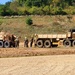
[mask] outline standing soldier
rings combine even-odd
[[[36,33],[34,36],[34,47],[36,47],[36,45],[37,37],[38,37]]]
[[[15,42],[15,47],[19,47],[19,39],[20,38],[16,37]]]
[[[30,43],[30,47],[32,47],[34,38],[32,37],[31,36]]]
[[[25,37],[24,42],[24,47],[28,47],[28,42],[29,42],[27,38],[28,37]]]

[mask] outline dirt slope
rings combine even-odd
[[[43,56],[29,57],[14,58],[1,58],[0,61],[0,75],[74,75],[75,73],[75,55],[55,55],[51,56]]]

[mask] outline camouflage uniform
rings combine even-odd
[[[18,36],[15,40],[15,47],[19,47],[19,41]]]
[[[26,36],[24,42],[24,47],[28,47],[28,42],[29,42]]]
[[[34,47],[36,47],[36,42],[38,37],[36,33],[34,36]]]
[[[30,42],[30,47],[32,47],[34,39],[35,38],[31,37]]]

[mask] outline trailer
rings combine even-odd
[[[35,40],[34,38],[35,42],[35,45],[40,48],[45,47],[45,48],[49,48],[54,46],[58,47],[57,46],[62,43],[65,47],[74,47],[75,45],[75,29],[71,29],[65,34],[37,34],[33,37],[37,39]]]

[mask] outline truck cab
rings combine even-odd
[[[71,34],[71,38],[74,39],[75,39],[75,29],[70,29],[69,31]]]
[[[72,47],[70,46],[74,47],[75,45],[75,29],[70,29],[68,33],[68,34],[67,38],[63,41],[63,45],[67,47]]]

